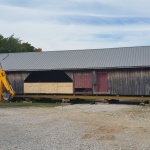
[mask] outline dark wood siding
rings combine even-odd
[[[94,70],[88,71],[90,70],[84,71],[67,71],[67,75],[71,77],[73,79],[74,87],[74,92],[84,93],[85,92],[97,94],[105,93],[113,95],[150,95],[150,69],[148,68],[146,69],[125,69],[105,70]],[[24,91],[24,87],[23,83],[26,78],[30,73],[31,72],[7,72],[8,80],[9,78],[10,83],[17,94],[25,92]]]
[[[17,94],[25,93],[24,92],[24,81],[29,74],[29,72],[7,72],[6,75],[7,73],[7,77],[9,81],[9,82],[11,85],[13,89],[16,93]]]
[[[146,69],[126,69],[122,70],[118,70],[108,71],[108,80],[109,90],[111,94],[124,95],[150,95],[150,70]]]

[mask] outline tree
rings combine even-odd
[[[21,46],[21,51],[25,51],[24,52],[26,51],[29,52],[34,52],[34,48],[35,49],[32,45],[27,42],[26,43],[22,43]]]
[[[7,53],[22,52],[40,52],[43,50],[40,48],[36,48],[29,43],[27,42],[22,43],[20,39],[19,38],[15,38],[14,35],[14,34],[6,38],[1,35],[0,36],[0,53]]]
[[[37,52],[41,52],[43,50],[40,48],[35,48],[34,51]]]

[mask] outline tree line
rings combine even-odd
[[[8,53],[23,52],[40,52],[43,50],[40,48],[36,48],[29,43],[27,42],[23,42],[18,38],[14,37],[14,34],[8,37],[4,37],[4,36],[0,34],[0,53]]]

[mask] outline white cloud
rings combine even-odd
[[[137,0],[139,1],[132,0],[132,2],[128,0],[124,1],[116,0],[81,0],[83,1],[75,0],[58,1],[50,0],[33,0],[23,3],[10,3],[9,4],[10,0],[5,1],[7,2],[0,3],[0,25],[1,23],[0,34],[5,36],[9,36],[14,33],[16,37],[20,37],[21,40],[25,41],[30,43],[36,47],[40,47],[44,50],[60,50],[79,49],[100,48],[129,46],[144,45],[148,45],[150,37],[150,29],[149,24],[142,20],[142,23],[131,23],[128,21],[128,17],[132,19],[133,16],[140,17],[146,17],[150,15],[150,11],[149,7],[150,3],[148,0]],[[91,17],[98,17],[109,18],[113,17],[116,24],[110,24],[110,21],[104,20],[105,24],[95,24],[88,19],[84,20],[86,16]],[[122,24],[114,19],[119,17],[120,18],[127,17],[126,24]],[[79,19],[75,20],[77,16]],[[100,20],[102,18],[96,18]],[[109,36],[102,36],[107,35]]]
[[[33,44],[34,46],[44,48],[42,49],[48,51],[51,50],[67,50],[71,49],[100,48],[115,47],[137,45],[144,45],[149,42],[150,34],[150,27],[148,26],[134,26],[136,25],[123,27],[119,26],[115,27],[105,26],[73,25],[65,25],[53,24],[35,23],[26,22],[22,23],[14,23],[10,29],[8,24],[2,24],[1,27],[2,31],[5,31],[6,35],[7,36],[11,35],[13,30],[15,30],[15,36],[20,38],[25,41]],[[111,38],[104,38],[100,36],[105,34],[112,35]],[[123,37],[123,38],[115,40],[116,36],[120,35],[119,36]],[[98,35],[99,37],[95,37],[95,35]],[[5,30],[7,27],[7,33]]]

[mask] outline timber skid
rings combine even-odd
[[[40,98],[55,99],[83,99],[87,100],[85,99],[92,100],[109,100],[107,101],[112,100],[127,101],[137,101],[141,102],[148,101],[150,102],[150,96],[126,96],[114,95],[112,96],[108,95],[110,96],[106,95],[54,95],[50,94],[52,95],[46,94],[17,94],[19,95],[15,95],[14,98]]]

